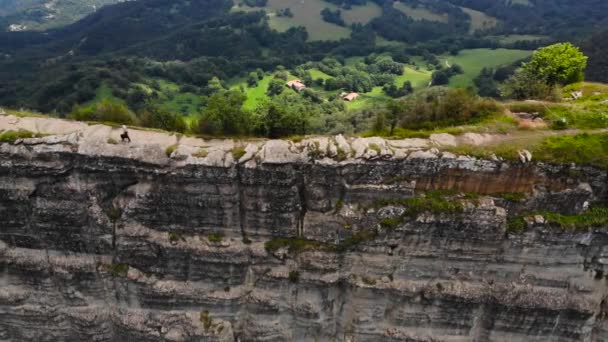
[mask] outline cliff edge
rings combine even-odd
[[[602,205],[608,202],[608,175],[605,169],[535,162],[526,157],[521,161],[485,160],[446,152],[443,147],[462,143],[483,144],[498,138],[490,135],[437,135],[427,139],[388,140],[379,138],[316,137],[297,142],[278,140],[205,140],[159,132],[131,130],[132,144],[119,143],[120,129],[52,119],[0,116],[0,130],[26,130],[49,136],[10,141],[0,145],[0,340],[19,341],[585,341],[608,340],[607,302],[608,230]]]

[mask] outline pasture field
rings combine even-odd
[[[352,9],[348,10],[341,9],[343,18],[345,22],[349,25],[356,23],[366,24],[374,18],[379,17],[382,13],[382,8],[373,2],[369,1],[366,5],[360,6],[353,6]],[[325,5],[329,3],[324,2]]]
[[[420,68],[417,71],[413,66],[406,65],[404,69],[404,74],[395,78],[395,83],[398,87],[402,86],[405,81],[410,81],[414,89],[417,90],[427,87],[431,79],[432,71],[426,69]]]
[[[406,15],[416,20],[424,20],[441,22],[446,23],[448,22],[448,14],[441,14],[433,12],[425,8],[421,7],[414,8],[405,4],[401,2],[395,2],[394,7]]]
[[[456,64],[460,65],[463,69],[465,73],[451,77],[449,85],[457,87],[467,87],[473,85],[473,80],[480,72],[485,67],[495,68],[509,64],[525,58],[531,55],[532,51],[508,49],[469,49],[467,50],[461,50],[457,56],[443,56],[442,59],[446,61],[451,65]]]
[[[490,38],[494,38],[498,39],[500,43],[505,44],[511,44],[520,41],[536,41],[540,40],[545,41],[551,38],[547,37],[549,36],[537,35],[522,35],[512,34],[514,35],[493,36],[487,37]]]
[[[499,20],[484,13],[479,11],[464,7],[460,8],[471,17],[470,33],[474,33],[476,30],[480,30],[492,28],[496,26],[499,22]]]
[[[328,40],[337,40],[349,37],[351,30],[347,27],[343,27],[323,21],[320,12],[326,7],[333,10],[340,9],[336,6],[322,0],[268,0],[267,6],[258,8],[251,8],[245,5],[239,6],[235,6],[234,10],[245,10],[245,11],[265,9],[269,16],[269,23],[272,28],[278,31],[283,32],[292,27],[304,26],[309,34],[309,41]],[[354,23],[366,23],[381,14],[381,7],[369,1],[367,5],[361,6],[355,6],[349,10],[341,9],[343,18],[347,25]],[[290,7],[293,17],[277,17],[276,12]]]

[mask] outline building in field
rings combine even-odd
[[[300,80],[291,80],[286,83],[286,86],[296,91],[296,92],[300,92],[301,90],[306,88],[306,85]]]
[[[346,101],[351,102],[357,99],[360,95],[361,94],[354,92],[350,92],[352,93],[344,94],[342,97],[343,100]]]

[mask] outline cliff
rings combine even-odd
[[[477,138],[471,136],[393,141],[376,138],[311,138],[297,143],[286,141],[208,141],[154,132],[130,131],[134,144],[116,143],[120,129],[53,120],[0,116],[0,129],[23,129],[55,135],[17,140],[0,146],[0,340],[21,341],[608,341],[607,304],[608,228],[604,225],[569,230],[537,213],[548,212],[575,215],[594,204],[608,201],[607,171],[587,167],[482,160],[439,151],[450,140]]]

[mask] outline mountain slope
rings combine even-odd
[[[74,22],[80,19],[106,5],[125,1],[129,0],[0,0],[0,30],[16,31],[29,30],[41,30],[63,26]]]
[[[608,29],[595,35],[583,45],[583,49],[586,55],[589,57],[587,71],[586,70],[587,80],[599,82],[608,82],[608,58],[605,56],[608,56]]]

